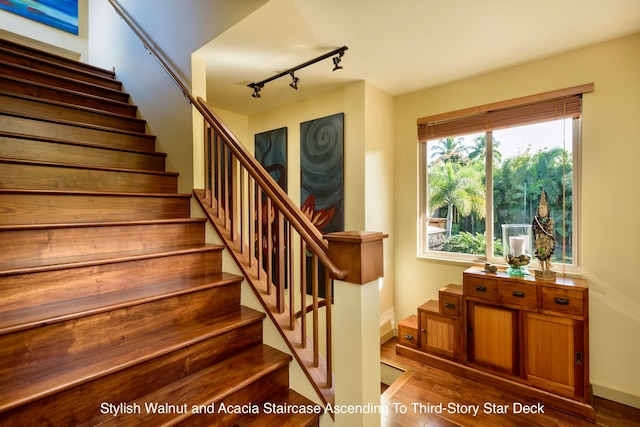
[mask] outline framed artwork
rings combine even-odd
[[[300,157],[301,171],[301,208],[303,212],[323,234],[344,230],[344,112],[301,123],[300,133],[301,137]],[[324,269],[321,269],[320,286],[319,293],[320,297],[324,297]],[[306,292],[310,293],[310,284],[308,280]]]
[[[78,35],[78,0],[2,0],[0,3],[0,8],[10,12],[72,34]]]

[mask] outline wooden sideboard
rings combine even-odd
[[[507,388],[514,393],[541,401],[587,419],[594,420],[589,378],[588,285],[587,280],[559,276],[552,282],[536,280],[534,275],[511,276],[502,271],[491,273],[475,267],[463,272],[462,285],[449,285],[439,290],[439,299],[429,301],[418,307],[416,314],[399,323],[399,334],[415,337],[410,340],[400,338],[397,352],[414,359],[469,376],[475,375],[479,378]]]

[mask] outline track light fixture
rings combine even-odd
[[[339,65],[341,61],[341,57],[342,57],[344,53],[342,52],[340,52],[340,54],[332,59],[333,61],[334,67],[332,71],[336,72],[334,71],[338,70],[343,69],[343,67]]]
[[[270,82],[284,76],[291,75],[292,81],[289,86],[297,90],[300,79],[295,76],[294,72],[313,64],[328,58],[333,57],[333,62],[334,66],[333,71],[335,71],[344,68],[339,65],[344,54],[344,52],[348,49],[347,45],[334,50],[309,61],[275,75],[259,82],[247,84],[247,86],[253,89],[252,97],[257,98],[261,97],[260,92],[266,83]]]
[[[250,87],[252,87],[254,91],[252,95],[252,97],[257,98],[261,98],[260,92],[263,86],[264,85],[258,84],[254,85],[250,85]]]
[[[296,90],[298,89],[298,84],[300,80],[299,78],[294,75],[294,72],[291,72],[290,74],[292,78],[292,81],[289,86]]]

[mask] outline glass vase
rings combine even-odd
[[[532,261],[532,226],[528,224],[502,224],[503,252],[506,263],[510,266],[506,269],[506,273],[512,276],[522,276],[530,274],[526,267]]]

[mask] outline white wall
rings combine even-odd
[[[398,321],[414,313],[418,305],[428,300],[437,298],[437,289],[449,283],[461,283],[464,264],[421,259],[417,257],[418,155],[416,120],[421,117],[592,82],[596,91],[584,96],[582,148],[582,200],[580,204],[582,219],[580,231],[583,275],[589,281],[591,376],[595,394],[640,407],[640,290],[636,270],[640,229],[637,225],[640,211],[640,169],[637,164],[640,157],[640,78],[640,34],[623,38],[450,84],[396,98],[395,217],[396,249],[395,254],[396,312]]]

